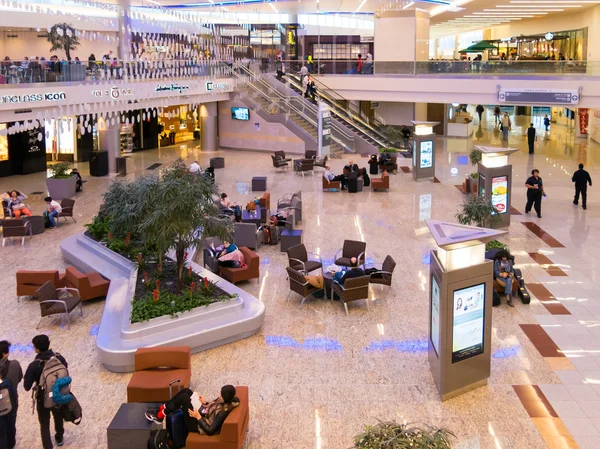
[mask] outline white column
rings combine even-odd
[[[429,57],[429,13],[415,10],[402,10],[400,11],[388,11],[375,14],[374,35],[374,61],[427,61]]]
[[[119,40],[118,51],[118,56],[119,60],[130,60],[131,54],[132,33],[131,27],[130,6],[131,0],[119,0],[119,4],[120,6],[118,14],[119,14],[118,21],[118,36]]]
[[[117,170],[116,165],[116,158],[121,156],[120,147],[120,125],[116,124],[113,126],[106,124],[106,128],[99,130],[99,147],[101,151],[108,151],[108,159],[109,173],[116,173]]]
[[[201,136],[201,151],[214,151],[218,150],[218,103],[216,102],[202,104],[200,108]]]

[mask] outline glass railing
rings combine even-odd
[[[443,60],[415,61],[375,61],[371,63],[362,62],[359,71],[358,60],[339,60],[321,59],[314,60],[312,64],[306,64],[310,73],[323,75],[332,74],[379,75],[397,75],[446,74],[471,76],[491,74],[520,75],[549,75],[564,76],[575,75],[600,76],[600,62],[584,61],[521,60],[465,61]],[[300,61],[284,61],[286,71],[299,72],[302,65]],[[262,65],[263,72],[267,67],[270,72],[276,72],[276,63],[270,63],[266,66]]]
[[[181,60],[174,59],[151,61],[120,61],[116,59],[103,61],[53,61],[41,60],[19,61],[0,61],[0,84],[42,83],[84,81],[142,79],[158,79],[182,77],[192,77],[225,76],[231,74],[232,64],[217,60],[201,61],[189,59]]]

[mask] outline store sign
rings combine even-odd
[[[578,111],[579,121],[580,135],[586,135],[588,134],[589,112],[587,108],[579,108]]]
[[[499,102],[512,104],[516,103],[535,104],[578,104],[580,99],[579,92],[574,89],[507,89],[500,88],[498,95]]]
[[[47,101],[49,102],[65,100],[66,98],[66,93],[62,92],[54,92],[50,93],[40,93],[20,95],[8,95],[0,96],[0,104],[17,104],[38,102]]]
[[[135,96],[135,88],[120,88],[117,86],[113,86],[109,89],[92,90],[91,93],[94,97],[99,98],[109,97],[114,100],[115,100],[121,97],[131,96]]]
[[[229,84],[227,83],[222,83],[206,82],[206,89],[207,91],[211,91],[215,89],[225,89],[229,87]]]
[[[544,37],[548,41],[552,41],[554,38],[554,34],[550,32],[547,32]]]
[[[452,363],[456,363],[484,352],[484,322],[485,300],[485,283],[481,283],[473,286],[453,291],[453,317],[452,340]]]
[[[184,85],[176,84],[170,83],[172,84],[160,84],[155,87],[155,92],[176,92],[180,94],[190,89],[189,85]]]

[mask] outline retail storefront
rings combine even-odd
[[[548,32],[544,34],[525,36],[517,36],[500,40],[486,41],[499,48],[490,53],[490,60],[495,59],[544,60],[551,59],[558,60],[561,54],[566,60],[581,61],[587,59],[587,51],[588,27],[576,30],[553,32]]]

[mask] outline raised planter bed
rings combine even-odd
[[[134,370],[134,352],[140,347],[183,345],[190,346],[192,353],[198,352],[251,336],[260,329],[264,320],[265,306],[261,301],[239,288],[193,262],[193,250],[189,255],[190,265],[196,274],[218,283],[219,288],[236,297],[231,300],[209,304],[178,314],[176,318],[169,316],[163,316],[146,321],[132,324],[130,320],[132,303],[135,292],[137,277],[137,266],[132,262],[107,248],[100,243],[81,233],[62,240],[61,249],[64,259],[83,271],[97,271],[111,281],[96,341],[100,360],[107,369],[114,372],[130,372]]]

